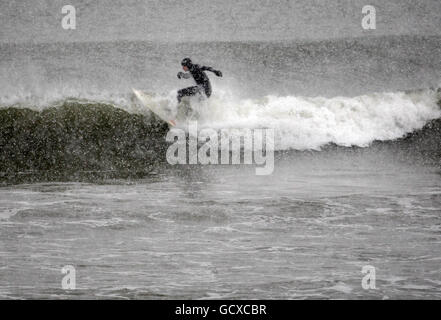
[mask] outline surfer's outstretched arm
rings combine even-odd
[[[182,78],[186,79],[188,79],[192,76],[191,75],[190,73],[178,72],[177,76],[179,80],[180,79]]]
[[[222,77],[222,72],[218,70],[213,69],[212,67],[202,66],[201,69],[203,71],[209,71],[213,72],[216,76],[221,77]]]

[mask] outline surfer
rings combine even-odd
[[[208,77],[204,71],[210,71],[214,73],[217,77],[222,77],[221,71],[215,70],[213,68],[204,66],[200,66],[197,64],[193,64],[190,58],[184,58],[181,63],[183,69],[186,73],[182,72],[178,72],[177,76],[179,80],[182,78],[187,79],[193,77],[194,81],[196,82],[196,86],[189,87],[179,90],[177,96],[178,103],[182,102],[181,101],[182,97],[187,96],[193,96],[199,93],[201,94],[203,93],[208,99],[211,95],[212,90],[210,82]]]

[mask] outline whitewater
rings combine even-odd
[[[304,150],[311,149],[318,150],[323,146],[331,143],[341,146],[351,146],[366,147],[374,141],[393,140],[402,137],[406,134],[422,128],[428,121],[439,118],[441,114],[440,102],[441,94],[436,90],[422,90],[413,92],[377,93],[354,97],[335,97],[331,98],[319,97],[289,96],[268,96],[258,99],[236,99],[222,91],[205,103],[194,103],[194,108],[199,114],[198,121],[202,127],[208,127],[217,129],[250,128],[272,128],[276,130],[276,150]],[[168,103],[173,106],[172,94]],[[163,99],[157,97],[158,103]]]

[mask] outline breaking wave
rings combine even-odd
[[[145,171],[156,163],[165,161],[166,142],[165,137],[168,128],[166,124],[152,116],[148,110],[139,105],[132,95],[126,94],[118,97],[116,102],[104,97],[100,101],[72,98],[50,102],[47,106],[30,99],[0,108],[0,172],[19,172],[28,170],[113,171]],[[378,141],[416,140],[411,137],[421,137],[421,131],[430,145],[419,140],[418,144],[424,144],[426,152],[432,148],[434,153],[439,154],[440,120],[441,115],[439,90],[428,89],[405,92],[377,93],[354,97],[331,97],[269,96],[259,99],[236,99],[226,91],[220,91],[207,101],[194,106],[200,113],[199,127],[224,128],[274,128],[276,136],[275,150],[320,150],[325,146],[334,145],[345,147],[367,147]],[[173,92],[157,98],[168,100],[173,107],[175,97]]]

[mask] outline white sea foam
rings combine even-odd
[[[281,97],[273,96],[267,96],[258,100],[237,100],[223,92],[214,96],[203,105],[199,107],[201,125],[215,128],[274,128],[276,133],[276,149],[280,150],[291,149],[317,149],[329,143],[333,143],[343,146],[355,146],[366,147],[375,140],[392,140],[403,136],[408,133],[421,128],[430,120],[441,117],[441,111],[437,103],[439,98],[434,90],[412,92],[378,93],[354,97],[335,97],[331,98],[290,96]]]

